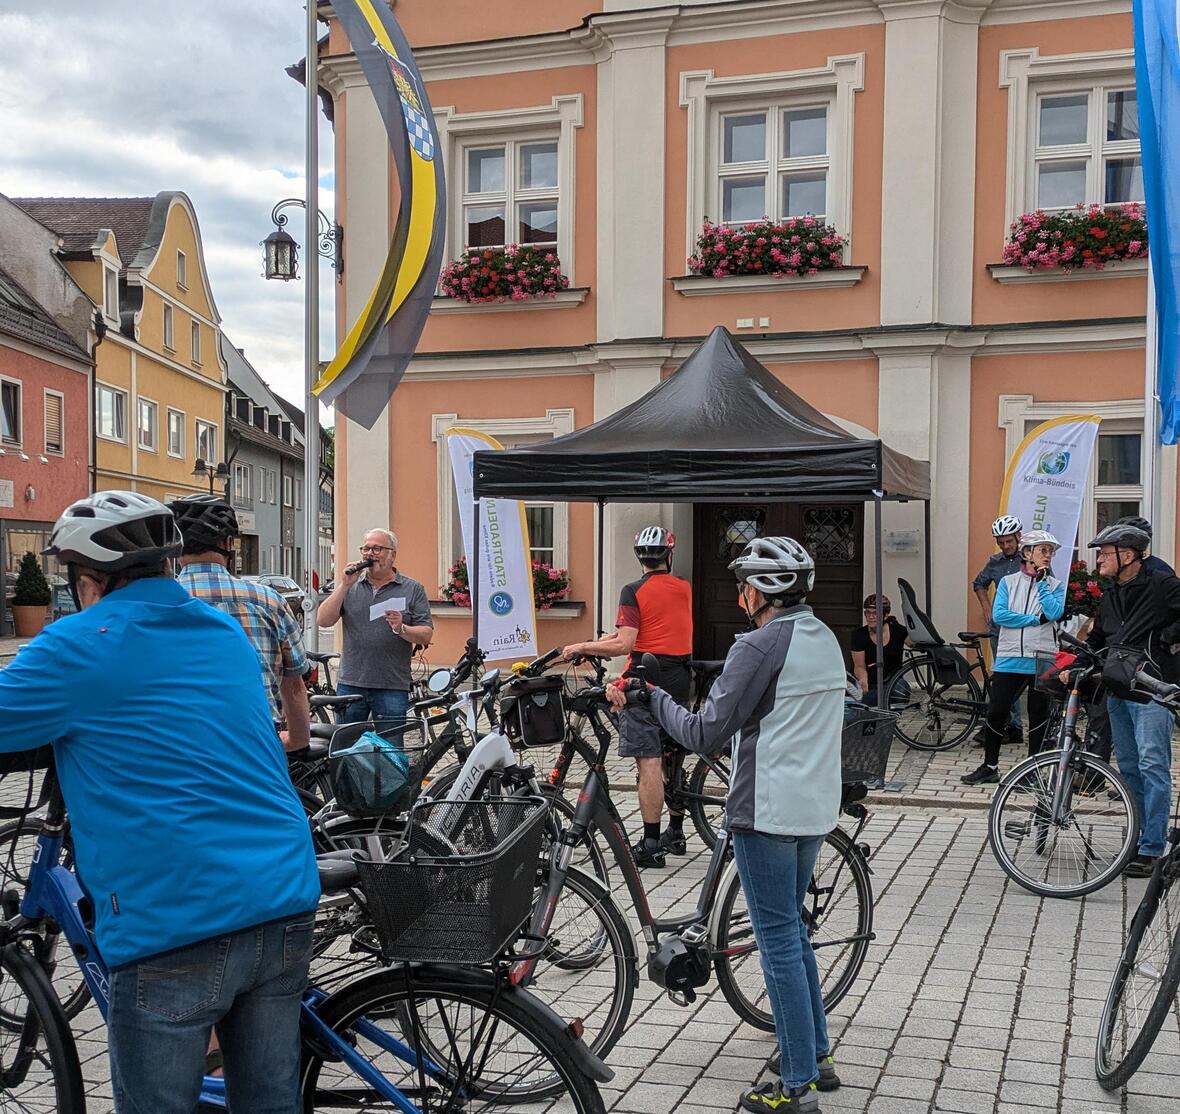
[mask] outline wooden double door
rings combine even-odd
[[[864,504],[774,503],[745,504],[696,504],[694,511],[694,655],[703,659],[723,659],[737,634],[747,629],[747,621],[737,602],[736,579],[727,566],[755,536],[789,536],[801,542],[817,562],[815,586],[807,601],[819,617],[836,632],[847,662],[850,633],[864,622],[861,614],[864,568],[863,544]]]

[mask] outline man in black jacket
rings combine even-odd
[[[1088,644],[1096,648],[1121,647],[1145,654],[1144,669],[1170,683],[1180,683],[1180,659],[1171,653],[1171,646],[1180,641],[1180,578],[1144,567],[1144,557],[1151,539],[1143,530],[1129,524],[1116,524],[1101,531],[1088,546],[1097,550],[1097,572],[1112,582],[1104,593]],[[1141,703],[1130,698],[1130,692],[1110,690],[1106,702],[1118,768],[1135,795],[1140,810],[1141,830],[1137,856],[1126,868],[1129,876],[1145,877],[1150,874],[1156,858],[1165,852],[1171,803],[1171,738],[1174,720],[1170,711],[1155,702]]]

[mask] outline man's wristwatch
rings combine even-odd
[[[394,629],[394,633],[399,636],[402,636],[404,628],[404,622],[402,625]]]

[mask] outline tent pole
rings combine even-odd
[[[883,711],[887,707],[884,664],[883,621],[883,556],[882,533],[882,498],[880,492],[874,492],[875,593],[876,617],[876,667],[877,709]]]
[[[604,500],[600,497],[597,501],[598,510],[597,523],[597,577],[596,600],[595,639],[604,634],[603,625],[604,561]]]
[[[476,497],[473,501],[473,518],[472,535],[476,552],[468,557],[468,573],[472,612],[472,639],[477,649],[479,644],[480,562],[481,544],[480,499]]]
[[[931,514],[930,500],[928,497],[924,502],[924,535],[923,539],[924,549],[925,583],[925,609],[927,616],[932,615],[931,598],[932,591]]]

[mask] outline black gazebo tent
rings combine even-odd
[[[926,508],[926,604],[929,611],[929,465],[892,450],[879,440],[851,436],[789,389],[754,358],[724,327],[718,326],[673,374],[635,402],[598,422],[553,441],[513,450],[477,452],[474,457],[474,490],[477,531],[480,497],[593,501],[599,505],[597,628],[601,630],[603,561],[603,507],[606,502],[713,502],[733,500],[810,501],[873,501],[875,509],[876,593],[882,595],[881,502],[922,500]],[[472,579],[473,619],[478,630],[478,561]]]

